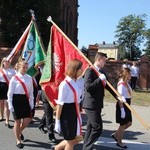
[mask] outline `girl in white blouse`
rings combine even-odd
[[[55,124],[55,132],[56,130],[59,134],[61,132],[64,138],[64,140],[53,148],[55,150],[59,150],[63,149],[68,150],[73,150],[74,146],[78,141],[77,140],[79,140],[79,136],[81,139],[81,126],[82,122],[80,113],[79,104],[81,102],[82,98],[83,91],[82,80],[77,78],[82,74],[82,63],[80,60],[74,59],[69,62],[69,63],[66,70],[66,77],[61,83],[59,87],[59,91],[57,103],[56,117]]]
[[[5,109],[6,118],[5,122],[5,126],[9,128],[11,127],[9,123],[9,118],[10,112],[8,108],[7,97],[8,88],[10,79],[15,75],[15,73],[14,68],[13,70],[10,66],[10,62],[4,57],[2,60],[1,64],[0,73],[0,121],[3,121],[4,117],[4,111]]]
[[[24,140],[24,138],[22,134],[23,129],[28,125],[31,120],[32,115],[31,113],[34,106],[33,95],[33,90],[32,77],[26,74],[26,72],[28,68],[28,63],[24,60],[20,60],[19,65],[18,71],[17,73],[10,81],[8,92],[8,102],[9,110],[13,113],[13,117],[15,121],[14,124],[14,131],[16,138],[16,146],[19,148],[23,148],[23,143],[22,145],[21,140]]]
[[[116,105],[116,123],[119,123],[120,125],[118,129],[115,133],[111,135],[117,142],[117,146],[125,149],[128,147],[122,143],[122,140],[125,129],[129,128],[132,124],[132,116],[131,112],[127,106],[123,103],[120,101],[118,101]],[[131,102],[131,93],[132,91],[130,86],[129,83],[128,83],[131,78],[130,69],[128,68],[123,68],[120,73],[120,77],[117,87],[118,92],[119,92],[130,106]]]

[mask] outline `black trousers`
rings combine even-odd
[[[132,90],[135,90],[136,89],[137,77],[131,77],[131,86]]]
[[[102,124],[101,111],[100,107],[98,110],[94,110],[86,109],[85,110],[87,117],[87,127],[84,137],[83,150],[92,150],[92,148],[94,144],[98,139],[102,132],[102,127],[103,129]]]
[[[50,105],[47,100],[43,100],[44,99],[45,99],[44,95],[42,93],[43,108],[44,106],[44,114],[40,122],[40,123],[39,127],[43,127],[46,126],[47,128],[47,129],[49,136],[52,135],[53,136],[54,135],[54,131],[53,118],[53,109]]]

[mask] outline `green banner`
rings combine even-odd
[[[44,47],[43,47],[41,39],[38,33],[37,27],[35,22],[33,21],[25,43],[24,48],[22,52],[22,58],[23,58],[28,62],[28,66],[29,68],[27,72],[27,74],[31,75],[32,76],[36,76],[38,73],[38,66],[44,63],[45,57]]]

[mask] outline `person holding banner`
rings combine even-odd
[[[49,140],[53,143],[57,143],[57,139],[55,137],[54,132],[54,128],[53,117],[54,111],[50,104],[49,103],[47,99],[43,90],[41,92],[41,99],[43,103],[44,113],[42,118],[38,127],[41,132],[45,134],[46,134],[46,130],[44,130],[45,125],[46,127],[48,132],[48,136]]]
[[[39,91],[38,91],[38,84],[36,80],[35,77],[32,77],[32,82],[33,82],[33,96],[34,96],[34,107],[32,111],[32,117],[34,117],[35,114],[35,106],[36,106],[36,101],[39,98],[39,95],[38,94]],[[33,120],[31,120],[31,122],[30,123],[33,123]],[[32,119],[34,119],[32,118]]]
[[[20,60],[19,65],[18,71],[17,73],[10,81],[8,92],[8,104],[10,112],[12,112],[14,120],[14,131],[16,139],[16,145],[19,149],[23,148],[24,145],[20,142],[24,140],[24,135],[23,137],[22,131],[27,127],[31,120],[32,114],[33,113],[31,113],[34,107],[33,87],[32,81],[32,77],[26,74],[26,72],[28,68],[28,63],[24,60]]]
[[[103,70],[101,69],[105,66],[107,57],[105,53],[97,52],[96,56],[95,57],[94,68],[90,67],[86,70],[84,77],[84,88],[85,86],[84,92],[85,92],[84,96],[83,105],[83,109],[85,110],[87,117],[87,128],[85,133],[83,146],[83,150],[92,150],[94,144],[97,140],[101,134],[102,132],[103,127],[102,124],[101,112],[103,107],[104,91],[106,88],[117,100],[117,96],[115,93],[107,84],[107,82],[105,74]],[[100,74],[97,73],[100,72]]]
[[[122,143],[123,133],[124,135],[124,130],[128,128],[132,125],[132,116],[131,112],[125,104],[124,104],[120,101],[119,100],[116,104],[116,122],[120,124],[120,125],[117,131],[110,136],[115,139],[116,142],[117,140],[117,146],[122,148],[127,149],[127,146]],[[120,73],[119,76],[120,77],[117,87],[119,93],[124,97],[125,97],[126,101],[130,106],[131,103],[131,92],[132,90],[129,84],[130,83],[128,83],[131,78],[131,76],[130,69],[128,68],[123,68]]]
[[[80,80],[78,78],[82,73],[82,63],[80,60],[76,59],[72,59],[71,62],[70,60],[66,69],[66,76],[59,86],[59,90],[57,104],[56,116],[55,125],[55,131],[62,134],[64,138],[64,140],[54,147],[50,149],[55,150],[63,150],[61,149],[69,150],[73,150],[74,146],[80,141],[82,137],[81,128],[82,121],[80,112],[80,108],[79,103],[80,103],[83,91],[83,87],[82,89],[79,85]]]
[[[7,100],[7,93],[10,79],[15,75],[15,73],[14,68],[13,70],[10,66],[10,62],[4,57],[2,60],[1,64],[0,73],[0,121],[3,121],[4,117],[4,108],[5,110],[6,116],[5,125],[6,127],[11,128],[11,127],[9,123],[9,118],[10,112],[8,108],[8,104],[6,100]]]

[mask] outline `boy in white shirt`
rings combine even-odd
[[[136,63],[137,62],[133,61],[133,64],[130,69],[131,71],[131,86],[132,90],[135,90],[136,88],[137,80],[139,76],[139,69],[136,65]]]

